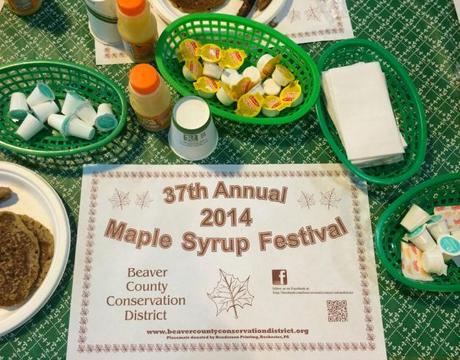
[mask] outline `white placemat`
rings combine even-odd
[[[345,0],[287,0],[285,9],[272,21],[272,25],[276,25],[276,29],[290,38],[297,43],[305,43],[318,41],[335,40],[350,38],[354,37],[351,23],[347,7]]]
[[[316,165],[174,166],[85,166],[83,177],[68,342],[68,359],[184,359],[306,359],[386,359],[368,202],[364,184],[354,184],[340,165]]]

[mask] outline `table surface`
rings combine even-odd
[[[413,79],[425,105],[429,132],[427,157],[419,173],[407,182],[399,186],[378,187],[369,185],[369,194],[373,225],[387,205],[410,187],[439,174],[460,171],[460,28],[452,0],[347,0],[355,35],[379,42],[397,57]],[[126,129],[118,139],[101,150],[82,156],[57,159],[41,159],[19,156],[4,150],[0,150],[0,159],[21,164],[37,171],[56,189],[66,205],[72,227],[72,242],[71,255],[62,281],[52,298],[33,319],[17,330],[0,339],[0,359],[65,359],[76,235],[79,207],[82,165],[88,163],[182,164],[167,145],[167,133],[149,134],[142,131],[135,125],[131,111]],[[460,294],[427,293],[410,290],[392,280],[381,263],[377,261],[386,345],[389,359],[460,359]],[[67,0],[45,0],[40,12],[29,18],[16,17],[6,8],[0,14],[0,65],[30,59],[63,59],[95,67],[93,40],[88,30],[87,19],[83,1]],[[310,112],[305,118],[294,124],[272,128],[255,128],[218,121],[220,140],[217,150],[204,162],[213,164],[316,163],[338,162],[322,134],[314,112]],[[97,66],[97,69],[126,88],[129,65]],[[302,45],[316,60],[329,42]]]

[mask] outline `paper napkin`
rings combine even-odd
[[[322,76],[322,83],[327,102],[327,109],[336,127],[350,161],[363,166],[401,161],[406,144],[400,132],[395,119],[387,89],[385,77],[378,62],[360,63],[338,68],[334,68],[324,72]]]

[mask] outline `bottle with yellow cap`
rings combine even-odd
[[[155,44],[157,40],[157,26],[155,18],[151,13],[149,3],[145,0],[117,0],[118,30],[123,41],[124,46],[127,52],[134,62],[138,63],[149,62],[153,60],[154,56]]]
[[[128,86],[130,102],[137,116],[139,124],[148,131],[159,131],[168,127],[171,119],[172,105],[171,97],[169,89],[166,85],[163,80],[154,67],[148,64],[139,64],[132,69],[129,75],[129,86]]]
[[[7,2],[12,11],[16,14],[22,16],[30,15],[38,11],[42,4],[42,0],[7,0]]]

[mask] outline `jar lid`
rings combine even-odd
[[[129,76],[129,80],[130,84],[134,91],[144,95],[149,94],[155,91],[159,87],[160,83],[160,77],[156,69],[152,66],[148,64],[138,64],[131,69]]]
[[[144,9],[146,4],[146,0],[117,0],[118,7],[121,13],[125,14],[123,15],[134,16],[139,15]]]

